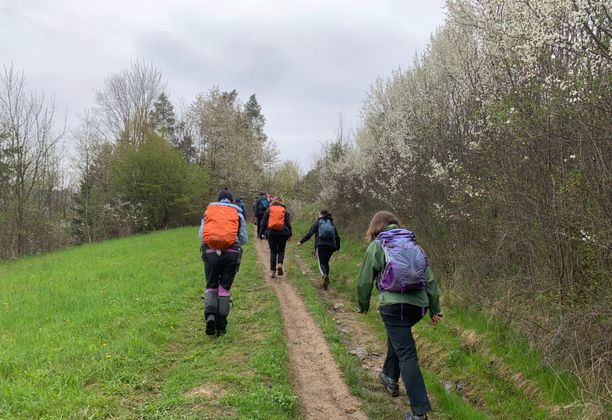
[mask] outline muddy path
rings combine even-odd
[[[289,354],[289,360],[292,381],[301,403],[300,417],[306,419],[363,419],[367,418],[360,408],[362,402],[351,394],[329,349],[323,333],[314,319],[308,311],[303,301],[294,287],[286,280],[287,272],[284,277],[270,278],[268,269],[269,259],[269,253],[267,242],[255,239],[255,247],[260,264],[264,272],[269,285],[278,297],[283,318],[283,327]]]

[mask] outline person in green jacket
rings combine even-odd
[[[387,332],[387,355],[379,378],[390,394],[395,397],[399,395],[398,381],[401,374],[407,392],[412,414],[404,414],[404,419],[413,420],[427,419],[427,413],[432,410],[418,362],[416,347],[411,328],[424,317],[428,310],[433,325],[437,324],[443,316],[439,306],[439,291],[431,269],[427,264],[425,274],[426,278],[424,288],[401,293],[385,290],[378,281],[379,295],[378,308]],[[391,212],[381,211],[373,216],[366,234],[366,239],[371,242],[367,249],[357,282],[357,293],[358,311],[365,315],[369,312],[372,287],[383,271],[387,263],[384,249],[379,239],[380,233],[395,230],[404,234],[408,233],[414,236],[411,232],[400,228],[400,222]]]

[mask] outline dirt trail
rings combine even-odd
[[[289,352],[289,360],[292,379],[301,402],[301,417],[305,419],[339,418],[354,419],[363,419],[367,418],[360,409],[361,401],[351,394],[342,377],[341,372],[331,354],[321,330],[308,311],[303,301],[293,286],[283,278],[270,279],[267,270],[269,258],[268,250],[266,242],[255,240],[255,247],[259,259],[266,275],[268,283],[278,296],[284,323],[284,332]]]
[[[352,302],[346,302],[331,289],[319,295],[328,308],[333,308],[338,328],[342,335],[346,346],[352,352],[360,359],[362,367],[370,372],[368,385],[371,392],[386,394],[377,378],[378,374],[382,369],[386,354],[386,341],[374,333],[354,310],[349,309],[354,306]],[[389,398],[389,403],[394,405],[398,412],[407,411],[405,390],[401,386],[399,398]],[[305,275],[318,277],[303,260],[297,253],[293,258],[298,267]],[[436,418],[430,414],[430,418]]]

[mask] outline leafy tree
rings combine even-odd
[[[148,133],[146,142],[137,149],[126,147],[120,148],[117,160],[113,166],[113,182],[120,198],[140,208],[143,216],[140,221],[140,228],[145,230],[165,228],[169,226],[180,224],[187,213],[194,211],[193,204],[193,199],[205,186],[205,177],[199,168],[191,166],[181,158],[180,154],[172,148],[165,139],[153,133]]]
[[[217,88],[213,88],[206,93],[198,95],[190,108],[188,115],[188,122],[194,129],[198,154],[198,162],[208,168],[215,179],[215,188],[231,185],[235,191],[243,191],[245,195],[252,194],[257,191],[264,177],[265,171],[270,167],[276,158],[277,152],[273,143],[258,136],[252,124],[251,116],[244,112],[236,91],[224,92]]]
[[[173,143],[175,143],[176,117],[173,106],[165,92],[162,92],[153,106],[153,109],[150,116],[150,123],[151,127],[157,134],[162,136]]]

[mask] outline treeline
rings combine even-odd
[[[245,104],[240,102],[237,91],[226,92],[214,87],[200,94],[178,115],[168,97],[161,72],[149,63],[135,62],[128,69],[109,75],[95,97],[95,107],[84,112],[79,125],[69,130],[58,115],[55,101],[43,94],[28,90],[24,74],[6,66],[0,78],[0,259],[14,258],[76,243],[88,242],[170,227],[197,223],[206,202],[215,197],[220,187],[229,186],[238,194],[245,194],[248,202],[272,175],[277,156],[276,146],[264,133],[265,119],[254,94]]]
[[[308,176],[321,192],[320,200],[334,211],[337,221],[361,235],[374,211],[389,208],[418,233],[448,291],[447,297],[462,305],[473,305],[503,316],[522,327],[547,354],[577,373],[594,389],[609,399],[612,368],[611,256],[612,242],[612,65],[610,2],[595,0],[457,0],[448,2],[448,22],[434,34],[426,51],[410,66],[374,83],[363,106],[363,120],[351,143],[342,135],[327,147],[322,160]]]

